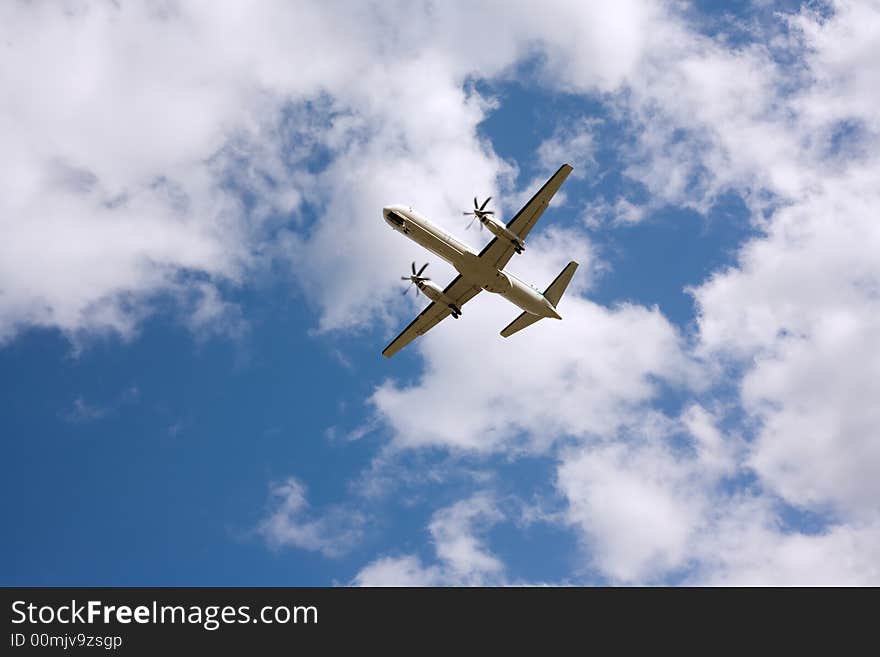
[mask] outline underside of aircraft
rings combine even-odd
[[[413,261],[410,275],[401,277],[432,301],[383,351],[383,355],[390,358],[417,337],[424,334],[448,316],[459,318],[466,303],[483,290],[498,294],[520,308],[523,312],[501,331],[502,337],[508,337],[544,318],[561,319],[556,307],[578,267],[578,262],[571,261],[543,292],[504,269],[514,254],[524,253],[525,239],[572,170],[570,165],[564,163],[510,221],[504,224],[494,218],[494,211],[486,209],[491,197],[481,204],[474,197],[474,209],[463,214],[474,217],[468,227],[475,221],[493,233],[494,238],[479,252],[452,236],[408,206],[392,205],[383,208],[383,218],[394,229],[449,262],[460,273],[448,286],[441,288],[424,275],[427,263],[417,270]]]

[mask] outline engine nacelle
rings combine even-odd
[[[517,236],[503,225],[491,218],[487,216],[481,219],[482,223],[495,235],[500,238],[509,240],[519,254],[524,250],[524,244]]]
[[[452,310],[453,317],[457,318],[461,313],[460,309],[454,304],[452,299],[447,296],[440,287],[431,281],[421,280],[417,283],[419,288],[427,297],[433,301],[444,305],[448,307]]]
[[[447,305],[451,304],[452,300],[445,295],[440,287],[431,281],[420,281],[418,284],[419,289],[431,300],[439,303],[443,303]]]

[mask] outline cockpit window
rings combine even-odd
[[[398,226],[403,227],[405,222],[403,218],[399,215],[392,211],[389,211],[388,216],[388,220]]]

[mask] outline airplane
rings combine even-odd
[[[394,229],[450,263],[460,273],[444,290],[422,275],[428,264],[417,270],[412,262],[412,274],[401,278],[412,282],[405,292],[414,285],[432,301],[381,353],[389,359],[417,337],[426,333],[449,315],[456,319],[460,317],[462,306],[483,290],[498,294],[524,311],[499,333],[506,338],[544,318],[562,319],[556,307],[578,266],[578,262],[571,261],[543,292],[504,269],[513,255],[524,251],[524,240],[572,170],[570,165],[564,163],[510,221],[505,225],[492,218],[493,211],[484,209],[491,197],[481,205],[474,198],[474,211],[462,213],[471,216],[496,235],[479,253],[428,220],[410,207],[398,204],[383,207],[383,219]]]

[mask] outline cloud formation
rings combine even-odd
[[[360,513],[346,510],[340,507],[330,507],[318,513],[310,511],[305,487],[296,477],[290,477],[272,487],[270,493],[270,508],[257,527],[257,532],[266,542],[270,548],[294,547],[319,552],[328,557],[339,557],[360,540],[364,519]]]
[[[566,320],[506,340],[489,340],[516,312],[488,295],[468,307],[453,331],[438,330],[412,346],[424,365],[414,381],[385,380],[369,399],[395,451],[437,449],[473,457],[543,455],[556,463],[552,488],[565,507],[556,520],[579,538],[584,563],[612,582],[877,583],[880,341],[880,229],[878,225],[878,77],[880,5],[844,2],[767,17],[734,39],[723,31],[709,35],[672,4],[633,0],[618,3],[524,3],[363,4],[336,7],[283,3],[112,3],[5,4],[0,10],[4,99],[0,105],[0,134],[5,150],[0,192],[0,340],[8,341],[30,326],[52,327],[71,335],[109,332],[130,337],[163,294],[177,299],[192,330],[223,323],[235,335],[242,321],[222,289],[243,283],[270,262],[284,262],[315,309],[319,331],[348,331],[379,320],[392,331],[402,316],[394,280],[400,266],[423,255],[383,228],[378,209],[390,202],[416,202],[424,213],[456,231],[462,199],[504,192],[502,212],[515,211],[517,165],[499,158],[478,128],[499,100],[481,96],[473,81],[515,79],[529,62],[529,85],[597,101],[626,132],[619,142],[621,176],[647,190],[645,205],[624,197],[595,200],[590,207],[634,225],[664,206],[707,212],[727,192],[744,199],[756,234],[738,249],[733,265],[691,285],[698,312],[693,336],[655,308],[626,303],[607,308],[588,299],[602,264],[589,235],[576,229],[538,232],[513,270],[541,285],[573,257],[583,264],[560,309]],[[429,526],[436,564],[410,554],[373,560],[355,577],[358,583],[481,583],[502,581],[505,569],[476,524],[497,522],[488,492],[433,513]],[[326,516],[309,511],[302,483],[292,478],[273,489],[273,507],[259,529],[269,543],[335,554],[359,541],[358,524],[331,509]],[[541,163],[570,157],[580,176],[596,170],[597,126],[588,123],[548,136],[534,156]],[[472,24],[493,24],[492,48],[461,49],[460,36]],[[786,511],[820,516],[821,528],[812,534],[782,522]],[[686,398],[681,412],[663,403],[669,393]],[[547,214],[588,210],[560,203]],[[330,32],[337,47],[322,47]]]
[[[417,555],[388,556],[379,558],[365,566],[354,578],[354,583],[360,586],[445,586],[491,585],[501,582],[504,569],[502,562],[486,547],[484,535],[495,524],[504,518],[495,500],[487,493],[478,493],[471,497],[439,510],[434,514],[429,525],[429,531],[439,565],[425,566]]]
[[[477,338],[461,328],[420,345],[426,365],[422,380],[403,389],[387,383],[373,397],[399,446],[444,445],[452,449],[517,451],[525,444],[557,455],[556,489],[566,502],[565,520],[580,538],[586,563],[609,581],[626,583],[676,581],[735,583],[871,583],[878,579],[877,552],[870,546],[880,522],[876,471],[880,462],[876,439],[880,341],[877,323],[880,237],[876,222],[877,120],[874,85],[864,57],[873,47],[863,25],[880,25],[878,6],[841,3],[827,17],[807,10],[783,17],[769,46],[754,40],[737,47],[665,21],[658,33],[679,36],[633,69],[613,102],[627,118],[635,136],[626,173],[647,187],[653,207],[669,204],[705,211],[724,193],[733,191],[745,200],[761,233],[741,246],[735,265],[695,284],[693,293],[698,309],[696,345],[683,347],[677,331],[647,309],[592,308],[584,298],[568,298],[565,313],[564,339],[532,344],[524,334],[515,359],[506,350],[493,359],[491,343],[466,361],[451,362],[443,355],[462,352]],[[682,382],[700,398],[705,386],[719,396],[714,412],[694,403],[677,419],[655,407],[655,381]],[[789,509],[819,515],[820,529],[810,533],[782,521]],[[704,378],[683,375],[696,361]],[[799,77],[791,80],[792,58],[799,63]],[[730,400],[720,391],[732,384],[736,392]],[[675,447],[685,435],[691,451]],[[575,437],[577,447],[555,447]],[[480,325],[500,324],[483,316]],[[504,380],[503,393],[491,383]],[[485,371],[505,373],[494,380]]]

